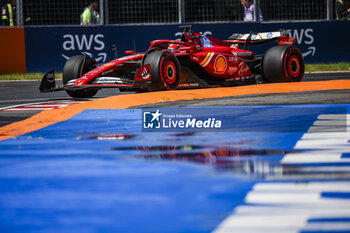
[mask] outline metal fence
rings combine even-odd
[[[23,10],[24,20],[23,24],[42,25],[73,25],[80,24],[80,15],[85,7],[87,5],[85,1],[58,0],[23,0]],[[31,17],[26,23],[26,17]]]
[[[109,18],[108,22],[111,24],[146,24],[169,23],[177,23],[179,19],[178,15],[179,7],[178,0],[154,0],[150,1],[138,0],[120,0],[116,1],[108,1],[108,12]]]
[[[99,8],[96,10],[100,13],[101,19],[101,24],[166,24],[203,22],[210,23],[239,21],[243,21],[244,13],[244,9],[240,0],[99,0]],[[14,0],[13,2],[16,7],[17,14],[15,14],[16,22],[16,26],[29,25],[80,25],[80,16],[84,9],[88,4],[89,0]],[[329,20],[334,19],[335,14],[334,9],[335,0],[249,0],[257,6],[255,15],[259,15],[259,10],[262,15],[264,22],[275,21]],[[344,0],[347,8],[350,0]],[[7,1],[1,0],[3,6]]]
[[[327,19],[327,1],[317,0],[291,0],[287,1],[279,0],[269,0],[268,2],[262,0],[260,4],[264,18],[264,20],[269,21],[285,21],[294,20],[292,21],[301,20],[308,20]]]

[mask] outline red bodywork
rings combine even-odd
[[[114,87],[122,89],[130,89],[144,87],[151,84],[152,80],[150,73],[151,67],[142,65],[143,58],[151,51],[158,50],[166,50],[173,53],[177,58],[186,57],[191,61],[203,68],[208,75],[220,82],[233,82],[239,80],[250,79],[255,75],[247,64],[247,61],[253,61],[256,55],[251,51],[241,48],[248,40],[229,40],[225,41],[202,35],[197,33],[185,31],[182,36],[182,40],[159,40],[151,42],[149,50],[145,53],[139,53],[135,54],[134,51],[127,51],[125,57],[119,58],[97,67],[76,80],[72,83],[65,86],[67,88],[95,88]],[[110,81],[119,76],[114,73],[126,68],[135,69],[132,81],[126,82],[121,77],[121,81]],[[278,45],[293,45],[296,38],[290,38],[286,36],[280,36],[278,39]],[[200,85],[189,85],[186,80],[182,80],[177,88],[184,88],[203,87]]]

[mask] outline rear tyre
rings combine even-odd
[[[69,81],[74,80],[79,78],[96,67],[94,66],[98,63],[93,59],[86,55],[77,55],[72,57],[66,62],[66,63],[63,70],[63,84],[66,85]],[[86,89],[82,90],[66,90],[67,94],[72,97],[75,98],[90,98],[96,95],[96,94],[98,90],[96,89]]]
[[[168,51],[156,51],[148,54],[144,61],[143,65],[150,65],[151,69],[151,74],[152,84],[148,87],[149,91],[159,91],[167,89],[176,89],[178,86],[180,81],[181,75],[180,65],[178,60],[174,54]]]
[[[267,81],[272,83],[281,82],[298,82],[302,81],[303,77],[304,77],[305,65],[303,57],[300,51],[296,47],[290,46],[277,46],[268,50],[265,55],[263,61],[263,71],[264,77]]]

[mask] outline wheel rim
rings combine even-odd
[[[298,78],[301,72],[301,68],[300,61],[299,57],[295,55],[292,55],[288,60],[288,66],[287,64],[288,69],[288,73],[294,78]]]
[[[171,60],[167,60],[165,63],[163,71],[164,81],[171,85],[172,83],[173,85],[176,81],[177,75],[177,71],[175,63]]]

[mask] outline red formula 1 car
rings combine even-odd
[[[295,38],[289,38],[284,31],[261,33],[235,34],[225,41],[202,35],[191,31],[191,26],[183,26],[184,30],[181,40],[157,40],[152,42],[147,52],[137,54],[133,51],[126,51],[127,56],[114,60],[102,65],[98,65],[94,58],[85,53],[70,58],[66,63],[63,70],[63,87],[55,87],[54,76],[54,70],[46,73],[40,85],[40,92],[64,90],[72,97],[79,98],[89,98],[95,95],[100,88],[118,88],[122,91],[140,91],[144,90],[155,91],[191,88],[198,88],[230,86],[254,83],[302,81],[304,74],[304,61],[301,52],[294,46]],[[270,48],[264,55],[256,56],[253,52],[248,50],[248,46],[266,43],[277,41],[277,46]]]

